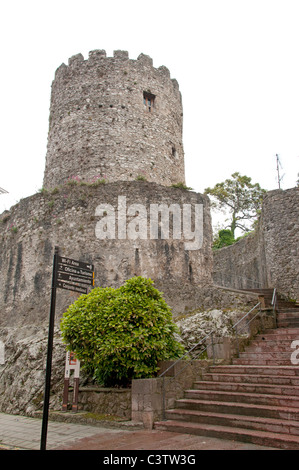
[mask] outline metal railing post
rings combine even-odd
[[[162,419],[165,420],[166,420],[166,414],[165,397],[165,377],[163,374],[162,381]]]
[[[235,326],[236,343],[237,357],[239,358],[240,353],[239,350],[239,342],[238,333],[237,326]]]
[[[264,318],[264,316],[261,309],[261,305],[259,308],[259,309],[261,324],[262,333],[264,333],[265,329]]]
[[[211,337],[212,351],[213,361],[213,365],[215,365],[215,356],[214,345],[213,334],[212,332]]]
[[[273,289],[273,294],[271,303],[273,307],[274,326],[276,329],[277,327],[277,316],[276,311],[277,295],[276,288]]]

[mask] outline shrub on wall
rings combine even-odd
[[[232,232],[228,229],[223,229],[219,231],[218,234],[214,240],[213,247],[213,249],[218,249],[223,247],[226,246],[232,245],[236,240],[235,240]]]
[[[68,349],[74,351],[84,368],[91,374],[97,382],[109,386],[117,384],[127,385],[132,378],[140,378],[153,377],[158,369],[158,361],[177,358],[184,352],[182,346],[173,336],[179,331],[173,322],[170,308],[166,303],[161,294],[153,285],[153,281],[140,277],[130,278],[121,288],[96,288],[86,295],[82,295],[68,309],[64,314],[61,324],[62,338]]]

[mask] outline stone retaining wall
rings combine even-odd
[[[213,279],[215,284],[228,287],[243,288],[275,287],[282,293],[293,298],[299,298],[299,187],[286,190],[277,190],[268,192],[264,198],[262,211],[258,226],[253,234],[251,234],[233,245],[217,250],[213,253]]]
[[[118,416],[124,418],[131,419],[131,389],[94,387],[89,387],[79,387],[78,404],[78,410],[81,410],[96,414],[101,414]]]

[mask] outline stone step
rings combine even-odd
[[[212,366],[209,370],[210,373],[227,373],[238,374],[240,377],[240,374],[251,375],[249,374],[259,375],[292,376],[299,378],[299,367],[292,365],[287,366],[283,365],[275,365],[277,366],[269,365],[247,365],[238,364],[234,365],[226,365]]]
[[[291,360],[289,359],[280,359],[282,360],[276,359],[265,359],[259,358],[253,359],[239,358],[235,358],[237,359],[233,359],[232,363],[235,365],[242,365],[271,366],[287,366],[292,364]]]
[[[206,412],[198,410],[178,409],[174,409],[166,411],[166,419],[178,420],[199,423],[209,423],[207,424],[244,428],[278,433],[282,433],[299,436],[299,422],[295,421],[253,416],[240,415]]]
[[[299,449],[299,366],[291,363],[291,356],[295,349],[291,347],[293,341],[299,340],[299,323],[297,319],[298,311],[285,310],[278,317],[278,322],[283,328],[267,330],[257,336],[250,346],[240,353],[238,358],[234,358],[231,365],[214,365],[202,374],[202,380],[195,382],[193,390],[185,390],[185,397],[175,402],[176,409],[166,411],[167,420],[157,424],[157,428],[171,431],[192,433],[250,442],[285,449]]]
[[[280,352],[278,351],[285,352],[293,350],[291,346],[293,341],[297,341],[295,340],[287,340],[285,341],[280,341],[278,345],[277,342],[273,341],[268,341],[252,342],[250,346],[246,348],[245,352],[268,352],[266,351],[273,352]]]
[[[228,391],[246,393],[270,394],[277,395],[284,395],[295,396],[299,397],[299,387],[294,386],[290,385],[281,385],[265,383],[266,384],[253,383],[233,382],[211,381],[205,381],[196,381],[194,384],[194,388],[197,390],[224,391]]]
[[[278,318],[290,317],[297,318],[299,317],[299,309],[295,309],[291,310],[292,309],[288,309],[286,310],[280,310],[278,314]]]
[[[220,438],[226,437],[228,439],[236,440],[244,442],[250,442],[255,444],[285,449],[294,450],[299,449],[299,437],[286,434],[272,433],[259,430],[258,431],[249,429],[237,428],[226,426],[215,425],[187,422],[172,420],[168,420],[166,421],[162,421],[155,423],[155,428],[160,430],[201,435]]]
[[[270,364],[277,365],[292,365],[292,364],[296,365],[294,361],[294,356],[292,356],[293,350],[290,350],[288,353],[284,352],[280,352],[276,353],[270,352],[248,353],[249,352],[240,353],[239,358],[233,359],[233,364],[263,364],[268,365],[266,364],[272,365]]]
[[[299,338],[299,328],[297,327],[291,327],[287,328],[283,328],[271,329],[267,330],[262,334],[257,335],[255,339],[255,340],[259,340],[263,338],[270,340],[278,340],[278,338],[285,339],[293,339]]]
[[[244,374],[243,373],[241,377],[240,374],[228,373],[219,373],[204,373],[202,377],[204,381],[218,381],[222,383],[240,383],[241,379],[243,384],[254,384],[279,385],[294,386],[299,387],[299,376],[291,376],[283,375],[285,376],[266,375]]]
[[[200,400],[232,402],[246,404],[244,403],[253,404],[264,405],[278,407],[280,406],[294,408],[298,408],[298,415],[299,413],[299,397],[295,395],[287,396],[289,395],[279,395],[258,393],[254,392],[252,393],[228,391],[212,390],[201,390],[198,389],[194,390],[185,390],[185,398],[188,399]]]
[[[298,323],[299,318],[298,317],[290,316],[285,315],[283,318],[277,318],[277,327],[278,329],[283,331],[286,329],[294,328],[295,329],[299,329],[299,321]]]
[[[229,401],[203,400],[187,398],[176,400],[176,408],[196,410],[208,412],[212,412],[230,414],[237,414],[251,416],[257,416],[278,419],[286,419],[298,421],[299,417],[299,408],[295,407],[267,405],[262,405],[254,403],[246,403]]]
[[[262,336],[266,333],[267,334],[272,334],[276,335],[285,334],[286,332],[285,330],[281,330],[278,328],[268,328],[270,329],[266,329],[265,332],[261,333],[259,333],[256,337]],[[297,333],[298,335],[299,328],[290,327],[288,333],[292,334],[293,333]]]
[[[286,328],[299,326],[299,319],[286,318],[284,319],[279,319],[277,323],[278,328]]]
[[[294,350],[289,347],[288,351],[282,350],[284,351],[264,351],[246,350],[245,352],[241,352],[239,356],[239,358],[252,359],[270,359],[277,360],[275,359],[289,360],[293,351]]]
[[[295,341],[299,341],[299,338],[295,339],[283,341],[282,341],[278,344],[273,341],[265,341],[258,343],[253,343],[248,347],[244,350],[241,352],[265,352],[269,351],[276,352],[286,352],[290,351],[294,349],[295,345],[291,345]]]

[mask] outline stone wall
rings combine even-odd
[[[280,292],[292,298],[299,298],[299,187],[286,190],[277,190],[268,192],[264,199],[262,212],[256,231],[233,245],[213,252],[213,279],[215,284],[238,288],[276,287]]]
[[[95,286],[111,286],[118,287],[131,277],[141,275],[154,280],[158,288],[167,296],[168,283],[177,285],[181,289],[171,290],[171,307],[176,308],[176,299],[179,299],[185,287],[202,285],[211,283],[212,264],[210,211],[208,198],[199,194],[175,188],[169,188],[153,183],[138,181],[95,185],[65,185],[54,191],[43,192],[23,200],[16,206],[1,215],[0,234],[1,245],[0,254],[0,325],[9,326],[20,324],[41,324],[48,318],[50,295],[53,253],[55,245],[60,246],[60,255],[93,263],[95,267]],[[195,205],[203,207],[202,247],[196,250],[185,250],[185,239],[183,230],[181,239],[173,239],[171,216],[169,238],[161,239],[161,232],[158,239],[150,239],[149,207],[153,203],[170,205],[176,202],[181,210],[184,204],[189,204],[193,216]],[[99,224],[104,218],[105,211],[99,212],[97,208],[100,204],[109,205],[115,212],[115,239],[99,239]],[[57,315],[61,315],[65,310],[77,297],[76,293],[60,289],[57,298]],[[118,228],[120,208],[118,206],[119,196],[126,198],[127,216],[123,219],[128,235],[120,239]],[[140,226],[146,222],[146,239],[137,239]],[[143,214],[140,206],[135,206],[128,216],[129,208],[136,203],[143,205],[147,212]],[[139,209],[139,215],[135,216],[135,209]],[[138,216],[139,224],[135,223]]]
[[[84,387],[79,387],[78,402],[78,411],[87,411],[91,413],[117,416],[131,420],[131,389],[119,388],[103,388],[96,386],[88,386]]]
[[[185,182],[184,155],[182,139],[182,101],[177,80],[170,78],[170,71],[164,66],[154,69],[152,59],[144,54],[140,55],[137,60],[130,60],[126,51],[115,51],[113,57],[106,57],[105,51],[97,50],[90,52],[86,61],[81,54],[70,57],[68,67],[64,63],[57,69],[52,86],[49,125],[48,144],[44,182],[44,188],[53,188],[71,178],[80,178],[85,181],[103,178],[110,182],[118,180],[135,180],[138,176],[165,185],[181,182]],[[147,96],[151,96],[151,107],[149,112]]]
[[[207,361],[195,360],[191,362],[184,361],[174,365],[174,361],[165,361],[161,362],[161,366],[160,373],[164,373],[170,366],[174,366],[162,377],[143,379],[134,379],[132,382],[132,421],[144,423],[144,427],[151,429],[154,421],[163,418],[163,400],[165,404],[165,410],[174,407],[176,399],[182,398],[186,389],[191,388],[195,380],[200,378],[203,371],[209,365]]]
[[[299,299],[299,187],[283,191],[284,190],[270,191],[264,201],[261,224],[263,228],[264,246],[266,261],[267,272],[266,273],[268,285],[276,287],[281,292],[293,298]]]
[[[164,293],[164,298],[172,308],[174,317],[179,313],[198,308],[225,307],[234,303],[239,305],[246,302],[247,296],[237,296],[224,290],[216,289],[211,285],[212,259],[211,243],[212,239],[209,202],[207,197],[184,190],[141,181],[91,185],[66,184],[52,191],[44,191],[22,200],[9,211],[5,211],[0,217],[0,286],[0,341],[3,346],[5,359],[0,365],[0,412],[32,414],[42,407],[46,361],[47,338],[51,292],[51,282],[54,247],[58,245],[63,256],[94,263],[95,269],[95,285],[117,287],[133,275],[142,275],[153,279],[157,288]],[[152,239],[99,239],[96,235],[97,223],[105,218],[96,211],[99,204],[111,204],[115,209],[118,230],[118,196],[126,197],[127,209],[134,203],[142,203],[147,210],[151,203],[180,204],[190,204],[193,212],[196,203],[203,206],[203,237],[201,249],[195,250],[186,250],[184,245],[185,239],[173,239],[171,222],[169,239]],[[76,300],[79,294],[67,290],[57,289],[51,399],[50,406],[51,410],[60,410],[63,390],[65,347],[62,343],[59,330],[61,316],[68,306]],[[131,214],[126,220],[126,230],[134,218]]]
[[[224,247],[213,252],[213,280],[216,285],[230,287],[238,289],[247,288],[257,288],[268,285],[265,264],[264,243],[260,225],[253,234],[251,234],[230,246]]]

